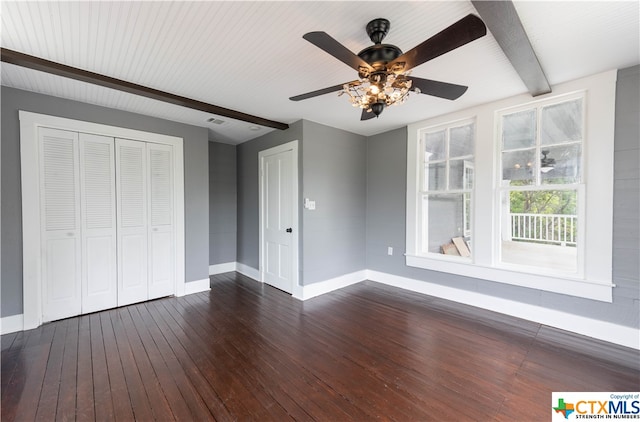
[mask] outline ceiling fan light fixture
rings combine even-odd
[[[548,153],[549,155],[549,150],[543,150],[541,152],[543,156],[540,163],[540,168],[541,172],[546,173],[554,169],[556,162],[555,158],[547,157]]]
[[[389,75],[373,75],[369,78],[365,78],[349,83],[343,85],[343,88],[338,95],[347,94],[352,105],[368,111],[373,110],[373,105],[378,104],[383,104],[382,108],[375,106],[379,111],[376,117],[382,112],[385,106],[397,105],[406,101],[412,86],[412,81],[403,74],[397,75],[393,74]],[[376,80],[371,82],[370,78]]]

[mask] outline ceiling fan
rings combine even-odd
[[[320,31],[306,33],[303,38],[357,71],[360,79],[291,97],[291,101],[298,101],[333,92],[341,91],[339,95],[347,94],[353,106],[362,108],[361,120],[367,120],[380,115],[386,106],[403,103],[410,91],[452,100],[459,98],[467,90],[467,86],[453,84],[410,76],[409,71],[413,68],[486,35],[486,27],[480,17],[470,14],[405,53],[396,46],[382,43],[390,28],[390,21],[382,18],[375,19],[367,24],[366,31],[374,45],[364,49],[356,55],[325,32]]]

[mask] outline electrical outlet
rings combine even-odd
[[[393,247],[388,247],[388,252],[387,250],[388,255],[391,255],[389,256],[393,255]]]

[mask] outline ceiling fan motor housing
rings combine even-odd
[[[390,24],[389,20],[382,18],[378,18],[369,22],[366,27],[366,31],[372,42],[376,44],[380,44],[387,34],[390,29]]]
[[[396,46],[388,44],[380,44],[385,37],[390,29],[390,23],[387,19],[379,18],[371,21],[367,24],[366,29],[367,33],[374,45],[366,48],[359,52],[358,56],[373,67],[377,71],[382,71],[386,69],[386,64],[394,60],[402,54],[402,51]],[[368,76],[360,72],[359,75],[361,79]]]

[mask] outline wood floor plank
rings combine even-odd
[[[204,326],[197,331],[201,333],[215,332],[216,327],[235,327],[232,334],[239,339],[239,344],[235,344],[234,340],[227,333],[220,333],[220,337],[225,338],[225,343],[230,345],[229,354],[234,355],[245,355],[249,362],[254,363],[258,357],[263,358],[263,365],[260,372],[252,371],[248,375],[240,374],[242,379],[250,378],[270,367],[277,366],[272,378],[277,380],[287,374],[293,375],[287,378],[290,383],[297,383],[287,390],[297,392],[291,399],[299,402],[303,396],[305,411],[313,418],[321,420],[347,420],[354,419],[359,420],[368,419],[367,415],[351,405],[345,403],[345,399],[336,394],[333,389],[307,370],[302,364],[292,359],[274,343],[268,342],[267,337],[256,337],[254,328],[248,328],[237,323],[235,314],[226,314],[226,319],[220,320],[220,316],[225,317],[224,308],[220,308],[215,314],[216,318],[209,327]],[[189,319],[191,321],[201,322],[208,321],[211,314],[206,312]],[[225,300],[224,294],[219,294],[213,299]],[[197,303],[198,296],[194,296],[189,299]],[[240,365],[241,371],[246,371],[246,365]],[[252,344],[243,345],[248,339]],[[267,378],[272,379],[271,374],[266,374]],[[272,393],[272,389],[268,388],[268,392]],[[344,407],[348,407],[348,411],[344,411]],[[292,336],[293,331],[287,331]],[[198,306],[193,307],[197,309],[202,309]],[[244,315],[240,311],[237,315]]]
[[[78,316],[78,336],[77,359],[76,410],[76,419],[79,421],[90,421],[95,420],[94,389],[92,361],[91,330],[90,315]]]
[[[129,342],[120,316],[116,310],[107,311],[110,316],[118,353],[122,366],[125,381],[129,395],[133,416],[136,420],[145,421],[154,420],[149,398],[146,393],[145,384],[142,379],[134,357],[132,346]]]
[[[166,332],[161,331],[156,320],[152,316],[149,312],[147,305],[143,303],[136,306],[140,319],[144,323],[160,354],[169,373],[173,379],[184,401],[190,410],[192,419],[204,421],[207,420],[214,420],[213,416],[209,411],[201,395],[191,382],[190,378],[193,374],[195,367],[189,365],[189,360],[187,359],[181,361],[176,354],[175,350],[180,351],[179,343],[175,342],[174,346],[170,345],[169,342],[165,336],[170,336],[170,331]]]
[[[2,336],[2,421],[45,419],[91,421],[97,420],[184,421],[217,420],[303,421],[512,420],[547,420],[552,391],[635,391],[640,385],[640,352],[511,317],[367,281],[302,302],[278,290],[235,272],[213,276],[210,291],[177,298],[171,297],[46,324],[38,329]]]
[[[205,342],[198,342],[200,335],[204,333],[204,329],[199,327],[198,315],[193,313],[184,318],[181,314],[182,309],[177,309],[174,317],[182,330],[195,342],[197,342],[201,353],[194,357],[198,365],[207,369],[204,374],[208,381],[217,386],[216,391],[229,411],[243,419],[255,419],[263,409],[260,403],[245,385],[248,380],[240,371],[241,365],[233,354],[228,353],[224,346],[216,339]],[[224,337],[219,338],[225,341]]]
[[[152,368],[157,377],[172,412],[178,420],[195,420],[188,405],[165,362],[159,349],[150,334],[147,325],[142,319],[136,305],[132,305],[128,309],[131,319],[143,345]]]
[[[111,319],[112,314],[107,312],[103,312],[98,314],[100,318],[108,374],[109,388],[111,393],[114,416],[116,421],[130,421],[134,419],[133,411],[125,378],[119,352]]]
[[[216,344],[219,348],[227,353],[226,361],[232,360],[234,364],[235,378],[242,380],[242,384],[237,387],[241,389],[235,393],[242,396],[248,393],[259,401],[261,406],[270,410],[272,418],[283,418],[274,413],[273,401],[278,397],[276,410],[281,405],[288,414],[295,418],[304,420],[309,419],[308,406],[306,411],[282,390],[275,380],[289,372],[284,355],[280,353],[273,360],[280,364],[277,371],[272,369],[268,348],[263,347],[262,342],[256,342],[250,333],[245,333],[241,328],[234,324],[237,328],[232,336],[222,332],[215,327],[231,326],[230,322],[225,319],[223,312],[215,312],[215,320],[211,321],[208,317],[210,313],[199,314],[195,313],[185,315],[185,320],[197,325],[194,332],[198,333],[204,344]],[[288,391],[303,391],[310,388],[310,384],[303,382],[302,378],[306,375],[299,372],[292,377],[288,378]],[[199,308],[197,297],[193,296],[194,308]],[[254,365],[259,365],[259,370],[253,370]],[[345,414],[338,415],[344,420]],[[262,376],[263,371],[267,373]],[[254,413],[254,417],[259,416]],[[325,411],[329,410],[325,407]]]
[[[54,337],[53,337],[47,363],[42,389],[37,407],[36,420],[41,421],[49,421],[56,413],[57,409],[64,352],[68,327],[72,323],[68,320],[64,320],[57,325]]]
[[[3,351],[7,350],[11,348],[11,346],[16,338],[17,337],[23,333],[24,332],[13,332],[15,333],[11,333],[4,335],[1,336],[0,345],[1,343],[1,351]]]
[[[42,390],[52,339],[59,324],[49,323],[35,329],[15,358],[19,360],[19,366],[7,388],[7,395],[2,397],[2,407],[1,412],[3,420],[9,421],[14,420],[35,420],[40,394]]]
[[[104,335],[99,313],[90,314],[91,364],[92,362],[95,417],[97,421],[112,421],[115,417],[110,381],[105,348],[104,343]]]
[[[153,415],[153,419],[160,421],[165,420],[176,420],[176,417],[166,397],[162,388],[161,382],[156,375],[147,352],[143,345],[142,341],[134,323],[128,308],[119,308],[117,312],[125,332],[127,340],[130,345],[134,360],[139,372],[140,378],[143,383],[143,387],[148,398],[151,409]],[[135,388],[135,376],[129,385],[130,389]]]
[[[72,318],[66,321],[68,321],[65,345],[61,371],[60,388],[56,412],[56,421],[74,421],[76,413],[76,400],[78,364],[79,318]]]
[[[212,418],[214,414],[216,420],[229,421],[234,419],[225,406],[223,401],[220,397],[212,384],[207,380],[206,373],[203,369],[211,366],[211,362],[203,362],[201,350],[184,332],[178,325],[173,318],[170,318],[161,301],[155,301],[146,304],[146,306],[170,345],[176,356],[180,364],[188,374],[195,390],[194,392],[200,396],[210,411]]]

